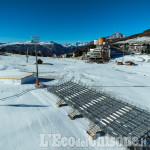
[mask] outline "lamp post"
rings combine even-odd
[[[38,36],[32,36],[32,42],[35,43],[35,47],[36,61],[36,85],[39,85],[38,70],[38,66],[37,55],[37,44],[40,40],[40,37]]]

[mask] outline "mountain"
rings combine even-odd
[[[134,39],[138,39],[139,43],[141,39],[141,43],[143,40],[146,40],[147,37],[147,39],[148,40],[147,36],[148,37],[150,37],[150,29],[146,30],[144,31],[144,32],[132,35],[124,38],[118,39],[114,39],[107,41],[110,43],[108,44],[113,44],[120,41],[127,41],[126,44],[128,41],[126,40]],[[141,38],[142,36],[143,38]],[[144,38],[144,37],[145,37],[145,38]]]
[[[116,32],[112,35],[105,38],[108,39],[117,39],[123,38],[127,37],[123,34],[118,32]]]
[[[37,51],[39,51],[43,54],[54,54],[59,55],[67,53],[71,51],[71,49],[66,47],[64,47],[60,44],[53,42],[39,42],[37,45]],[[0,45],[0,48],[5,48],[7,50],[11,50],[22,51],[26,52],[28,48],[29,50],[29,52],[34,52],[35,50],[35,44],[31,41],[27,41],[29,42],[23,42],[9,43]]]
[[[61,45],[64,47],[71,48],[72,49],[85,46],[89,44],[89,42],[82,42],[78,41],[74,43],[65,43]]]

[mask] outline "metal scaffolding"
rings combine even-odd
[[[149,130],[150,132],[150,113],[147,111],[138,107],[123,101],[121,101],[116,98],[112,98],[106,94],[101,92],[97,92],[97,91],[88,87],[74,82],[68,81],[68,82],[53,86],[49,87],[48,86],[48,91],[56,95],[60,98],[60,101],[55,105],[59,106],[64,102],[73,108],[75,110],[70,115],[73,119],[76,114],[79,113],[83,116],[87,118],[96,125],[96,128],[96,129],[100,129],[112,136],[116,137],[120,136],[133,137],[138,137],[139,139],[145,135]],[[89,130],[88,134],[95,134],[95,128],[94,130],[93,128]],[[99,128],[97,128],[98,125]]]

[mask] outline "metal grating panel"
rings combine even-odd
[[[112,136],[128,136],[133,137],[135,136],[139,138],[145,135],[150,129],[150,113],[125,102],[114,99],[94,90],[82,85],[70,81],[60,85],[52,86],[53,87],[48,87],[48,91],[56,95],[62,100],[63,100],[69,105],[78,111],[78,112],[98,126],[106,132],[110,134]]]

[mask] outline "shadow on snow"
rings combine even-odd
[[[6,105],[0,105],[0,106],[4,106],[15,107],[48,107],[50,105],[35,105],[21,104],[8,104]]]

